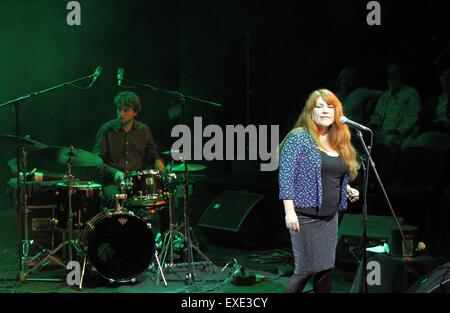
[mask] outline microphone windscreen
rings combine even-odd
[[[341,124],[345,124],[348,120],[349,119],[344,116],[341,116],[339,120],[339,121]]]

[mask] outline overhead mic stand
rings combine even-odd
[[[28,239],[28,218],[27,197],[26,174],[22,168],[20,153],[21,153],[20,132],[21,132],[20,123],[20,106],[24,101],[36,96],[58,89],[64,86],[70,86],[85,89],[89,89],[100,75],[103,68],[98,67],[93,74],[86,76],[39,91],[33,92],[7,102],[0,104],[0,109],[14,104],[15,111],[16,133],[16,155],[17,171],[16,204],[18,217],[19,231],[19,239],[20,243],[19,252],[19,272],[17,276],[18,280],[23,281],[27,279],[27,270],[30,244],[33,242]],[[92,79],[90,85],[84,88],[74,85],[76,83],[87,79]],[[20,173],[23,172],[23,186],[21,186],[20,179]]]
[[[193,248],[205,259],[207,264],[212,265],[212,262],[201,252],[199,248],[193,245],[190,233],[191,232],[189,218],[188,199],[188,191],[189,187],[188,182],[188,164],[186,158],[182,158],[184,165],[184,197],[183,201],[184,211],[184,217],[185,221],[184,226],[184,238],[187,249],[186,254],[188,271],[185,277],[185,283],[190,286],[195,280],[194,271]],[[200,102],[209,104],[214,106],[221,107],[219,103],[212,102],[203,100],[177,92],[155,87],[144,83],[123,79],[123,73],[121,73],[121,81],[133,84],[139,86],[149,88],[156,92],[160,91],[164,93],[177,96],[180,101],[182,109],[182,124],[185,124],[185,112],[186,98]],[[174,234],[172,233],[169,238],[169,245],[171,245],[171,251],[173,251],[173,244]],[[133,86],[122,86],[125,87],[135,87]],[[181,264],[177,265],[181,267]]]
[[[378,183],[383,192],[397,227],[399,231],[404,244],[407,246],[406,240],[403,233],[393,208],[391,204],[388,196],[381,181],[374,163],[371,157],[371,153],[372,145],[370,148],[370,152],[364,140],[362,132],[360,130],[356,129],[357,134],[364,149],[366,156],[366,164],[362,161],[364,171],[363,180],[363,208],[362,212],[363,216],[362,223],[362,243],[361,247],[362,263],[361,291],[364,293],[368,293],[367,278],[367,224],[368,220],[367,205],[367,194],[368,180],[370,168],[372,168],[376,177]],[[371,137],[373,137],[372,131],[370,131]]]

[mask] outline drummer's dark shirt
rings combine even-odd
[[[121,171],[126,174],[130,172],[150,167],[155,160],[159,158],[158,149],[153,137],[151,131],[147,125],[139,121],[135,120],[132,128],[129,132],[125,132],[122,127],[119,119],[115,119],[107,122],[101,126],[97,134],[95,144],[92,151],[103,159],[103,164],[97,167],[104,179],[104,183],[112,182],[116,172]]]

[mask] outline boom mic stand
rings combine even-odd
[[[185,221],[184,230],[184,236],[185,242],[187,246],[187,261],[188,271],[185,277],[185,284],[190,285],[195,281],[194,272],[194,268],[193,251],[193,247],[198,252],[199,252],[201,256],[207,260],[206,262],[211,265],[212,263],[200,250],[198,247],[194,247],[192,243],[190,232],[189,211],[188,206],[188,187],[189,189],[188,180],[188,164],[186,158],[182,158],[184,165],[184,196],[183,200],[184,206],[184,217]],[[164,89],[155,87],[151,85],[135,81],[123,79],[123,72],[122,74],[121,81],[130,83],[136,86],[139,86],[149,88],[156,92],[161,92],[172,95],[177,96],[180,101],[182,109],[182,124],[185,124],[185,114],[186,98],[219,107],[222,106],[218,103],[207,101],[190,96],[185,95],[179,92]],[[173,234],[169,234],[172,236],[172,245],[173,243]],[[133,86],[122,86],[125,87],[135,87]]]
[[[364,149],[366,156],[366,160],[367,164],[364,164],[364,159],[362,163],[364,171],[363,184],[363,208],[362,212],[363,216],[362,225],[362,245],[361,249],[362,261],[362,267],[361,290],[364,294],[368,292],[367,279],[367,224],[368,220],[367,207],[367,192],[368,180],[370,168],[372,168],[376,177],[378,183],[382,190],[396,224],[396,226],[400,232],[403,243],[407,246],[406,240],[403,233],[393,208],[391,204],[388,196],[385,190],[374,163],[371,157],[371,152],[368,148],[364,141],[362,132],[356,128],[356,132]],[[373,134],[370,130],[371,137],[373,138]]]
[[[20,106],[24,101],[36,96],[58,89],[65,86],[70,86],[83,89],[87,89],[91,87],[95,81],[100,75],[102,71],[102,67],[97,67],[94,73],[86,76],[51,87],[40,91],[33,92],[12,100],[0,104],[0,109],[14,104],[15,112],[16,134],[16,155],[17,171],[16,204],[18,217],[19,231],[19,239],[20,243],[19,252],[19,272],[16,278],[22,282],[26,280],[27,272],[29,248],[32,241],[29,240],[28,235],[28,219],[27,196],[26,174],[22,168],[22,160],[20,156],[21,151],[23,151],[21,147],[20,136],[21,131],[20,122]],[[89,79],[93,79],[88,87],[84,88],[73,85],[76,83]],[[20,182],[21,170],[23,173],[23,180],[22,187]]]

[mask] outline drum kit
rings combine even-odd
[[[83,264],[79,287],[81,290],[86,266],[95,277],[101,277],[112,283],[120,283],[135,282],[146,270],[157,267],[157,283],[161,274],[166,287],[167,283],[162,268],[172,268],[176,266],[193,266],[192,249],[196,250],[205,262],[194,262],[198,264],[209,265],[213,269],[212,263],[191,240],[191,229],[189,225],[187,209],[188,173],[205,169],[203,165],[188,165],[185,161],[181,164],[167,166],[164,173],[151,169],[131,172],[125,175],[119,186],[119,193],[114,195],[114,207],[106,207],[102,205],[102,185],[89,181],[80,181],[73,175],[72,167],[94,167],[102,164],[102,159],[93,153],[72,147],[49,146],[27,138],[20,138],[24,151],[36,152],[49,160],[65,166],[67,170],[63,179],[57,183],[55,188],[56,216],[50,218],[55,228],[63,234],[63,241],[53,250],[43,248],[34,240],[28,239],[27,220],[28,211],[26,191],[22,199],[23,213],[23,237],[21,251],[21,271],[18,278],[22,281],[29,280],[40,280],[29,277],[32,272],[52,262],[65,267],[73,260]],[[142,212],[164,210],[169,209],[169,230],[160,236],[164,238],[161,248],[161,260],[159,259],[152,226],[143,216]],[[179,227],[174,224],[173,213],[174,192],[179,182],[176,173],[183,173],[185,186],[183,194],[184,202],[184,234],[178,231]],[[186,243],[189,257],[187,263],[175,264],[173,260],[175,236],[181,236]],[[0,136],[0,142],[16,142],[16,136]],[[40,251],[34,257],[29,256],[30,247],[33,243]],[[24,152],[21,162],[23,170],[26,174],[27,152]],[[22,184],[26,187],[26,175],[21,175],[21,183],[17,182],[18,194]],[[170,262],[165,259],[170,255]],[[65,256],[60,257],[61,251]]]

